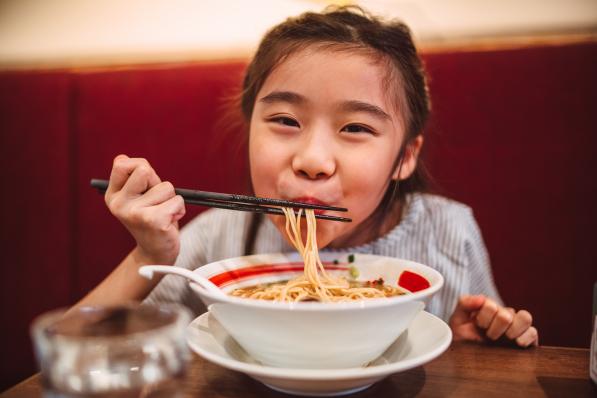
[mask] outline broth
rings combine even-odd
[[[406,294],[407,292],[399,287],[395,287],[385,284],[383,278],[370,281],[347,281],[347,286],[342,289],[349,289],[360,288],[367,289],[372,288],[382,292],[384,297],[392,297]],[[264,283],[236,289],[229,293],[230,296],[249,298],[256,298],[274,301],[274,298],[264,297],[251,297],[256,294],[272,287],[282,287],[288,284],[289,280],[279,281],[280,282]],[[311,297],[305,297],[296,301],[321,301]],[[340,291],[342,288],[338,288]]]

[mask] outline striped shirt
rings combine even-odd
[[[463,204],[436,195],[424,194],[412,194],[407,198],[401,222],[386,234],[366,244],[333,251],[373,254],[405,259],[431,266],[444,276],[444,286],[430,301],[426,310],[447,321],[454,309],[459,297],[465,294],[483,294],[501,303],[492,275],[487,251],[471,209]],[[181,248],[175,266],[191,269],[219,260],[243,255],[247,232],[251,217],[249,213],[212,209],[201,214],[187,224],[181,231]],[[146,302],[176,302],[184,304],[197,315],[205,311],[205,307],[183,278],[166,275],[147,298]],[[271,221],[265,217],[256,231],[254,253],[266,253],[289,252],[295,250],[284,239]]]

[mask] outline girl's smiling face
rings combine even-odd
[[[371,239],[356,228],[371,215],[380,203],[388,186],[390,178],[406,178],[414,168],[407,159],[398,175],[393,166],[404,137],[404,124],[396,107],[389,99],[391,89],[385,83],[387,68],[364,53],[307,48],[290,56],[272,71],[257,94],[250,123],[249,155],[252,182],[256,196],[325,203],[330,205],[348,208],[348,213],[326,213],[352,218],[352,223],[318,220],[317,235],[319,247],[362,244]],[[270,216],[285,237],[285,217]]]

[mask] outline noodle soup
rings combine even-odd
[[[223,290],[227,295],[215,295],[192,283],[190,288],[197,293],[213,315],[227,332],[251,357],[265,365],[280,367],[301,368],[345,368],[364,365],[379,356],[395,341],[443,284],[443,278],[438,272],[427,266],[406,260],[375,255],[325,252],[320,253],[320,259],[327,273],[334,279],[344,278],[358,288],[364,287],[377,289],[381,286],[391,286],[406,293],[382,298],[340,301],[291,301],[251,299],[230,295],[236,289],[250,289],[258,285],[269,287],[275,284],[283,284],[304,274],[304,265],[300,253],[264,254],[225,259],[198,268],[194,271],[209,279]],[[379,286],[366,282],[379,281],[381,277],[384,282]],[[422,285],[417,282],[426,282],[427,288]]]
[[[383,277],[372,281],[346,281],[346,288],[350,292],[343,292],[342,297],[346,297],[349,299],[354,299],[379,298],[379,293],[384,297],[398,296],[408,293],[404,288],[394,287],[384,283]],[[289,279],[281,282],[264,283],[236,289],[229,293],[231,296],[255,299],[272,300],[276,300],[276,294],[268,294],[268,292],[276,292],[285,288],[290,283]],[[319,295],[311,294],[306,290],[300,290],[293,292],[289,292],[288,296],[290,301],[298,302],[301,301],[320,301]],[[369,294],[373,288],[377,294]]]

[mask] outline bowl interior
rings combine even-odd
[[[330,252],[325,252],[319,254],[327,272],[334,276],[342,276],[348,279],[362,282],[383,279],[384,284],[402,288],[408,291],[411,286],[406,286],[399,284],[400,276],[406,271],[420,276],[429,283],[429,287],[404,296],[397,296],[389,299],[407,298],[412,299],[428,296],[436,292],[443,285],[443,278],[438,272],[427,266],[406,260],[374,255]],[[199,268],[194,271],[208,278],[225,292],[229,293],[238,288],[253,286],[259,284],[286,281],[303,274],[303,261],[298,253],[286,254],[264,254],[227,259],[209,264]]]

